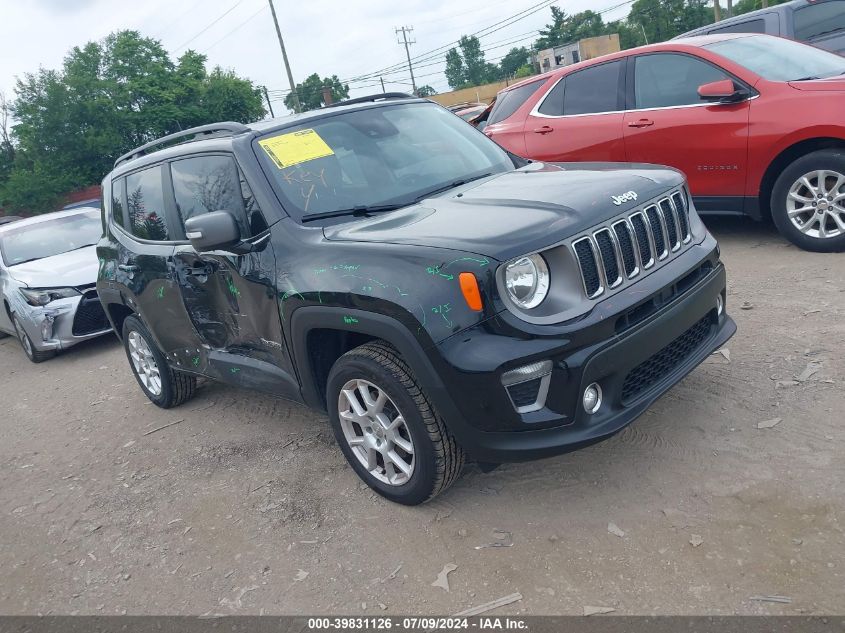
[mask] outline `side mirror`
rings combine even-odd
[[[702,100],[718,103],[735,103],[744,100],[748,95],[747,91],[738,87],[731,79],[725,79],[701,85],[698,89],[698,94]]]
[[[234,216],[226,211],[215,211],[188,219],[185,223],[185,232],[193,247],[198,252],[204,252],[216,250],[227,250],[233,252],[240,251],[237,247],[241,242],[240,230]]]

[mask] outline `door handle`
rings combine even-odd
[[[544,135],[552,132],[555,130],[551,126],[545,125],[542,126],[534,129],[533,132],[535,133]]]
[[[135,265],[119,264],[117,268],[121,271],[131,274],[135,273],[139,271],[139,267]]]
[[[654,121],[650,119],[643,118],[635,121],[628,122],[628,127],[637,128],[641,128],[648,127],[654,125]]]

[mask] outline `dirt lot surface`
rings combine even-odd
[[[26,361],[14,338],[0,340],[4,406],[0,415],[0,613],[164,614],[253,613],[450,614],[518,591],[523,599],[499,609],[496,614],[582,614],[585,607],[607,607],[619,614],[845,614],[845,356],[845,256],[802,253],[762,225],[726,220],[709,223],[721,242],[729,274],[729,309],[741,329],[722,354],[715,354],[629,428],[611,440],[579,452],[534,463],[506,465],[487,475],[471,465],[452,489],[428,505],[412,509],[392,504],[371,493],[346,465],[324,417],[282,400],[207,382],[193,401],[167,412],[148,403],[130,373],[121,346],[111,337],[87,343],[40,366]],[[449,591],[431,584],[450,562]],[[789,598],[778,603],[759,599],[771,596]],[[770,429],[757,424],[778,419]]]

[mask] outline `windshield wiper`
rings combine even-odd
[[[792,80],[793,81],[802,81],[817,80],[821,78],[818,76],[814,76],[810,75],[812,76],[808,76]]]
[[[422,194],[416,198],[417,202],[426,198],[472,182],[478,180],[491,176],[493,172],[489,172],[476,176],[455,180],[448,184],[437,187]]]
[[[366,216],[373,213],[392,211],[407,206],[407,203],[399,204],[369,205],[359,205],[354,207],[325,212],[302,215],[301,222],[308,222],[322,219],[326,219],[345,216]]]

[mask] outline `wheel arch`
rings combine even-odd
[[[836,137],[818,136],[796,142],[783,149],[772,159],[762,177],[759,190],[759,202],[761,215],[767,219],[771,219],[771,196],[776,181],[780,174],[793,162],[801,157],[816,151],[827,149],[845,149],[845,139]]]
[[[445,388],[422,343],[407,327],[394,318],[381,314],[360,310],[315,306],[297,308],[291,317],[290,335],[293,355],[299,377],[303,399],[309,406],[326,410],[325,393],[328,374],[333,364],[342,354],[369,341],[382,340],[392,345],[400,353],[430,397],[442,408],[449,408],[452,401],[444,402]]]
[[[112,325],[114,331],[118,338],[122,341],[123,337],[122,331],[124,322],[127,317],[137,313],[123,303],[108,303],[105,307],[106,314]]]

